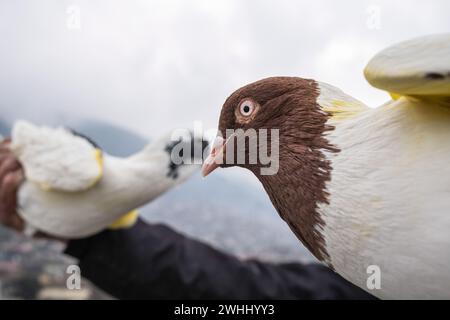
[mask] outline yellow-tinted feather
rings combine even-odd
[[[139,212],[136,210],[134,210],[126,214],[117,220],[109,226],[109,229],[115,230],[117,229],[121,229],[128,228],[134,225],[136,222],[139,216]]]

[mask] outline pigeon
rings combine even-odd
[[[370,108],[333,86],[318,81],[294,77],[271,77],[247,85],[237,90],[225,101],[220,114],[218,136],[202,169],[204,177],[219,167],[239,166],[248,169],[256,175],[280,216],[305,246],[322,262],[351,282],[380,298],[390,299],[439,298],[450,298],[450,48],[450,34],[429,35],[400,43],[383,50],[372,58],[363,73],[370,84],[391,94],[392,99],[378,108]],[[267,164],[258,158],[254,163],[236,161],[236,153],[241,149],[247,161],[252,154],[249,140],[243,135],[250,129],[278,132],[278,140],[266,139],[266,143],[278,157],[278,169],[271,174],[262,174]],[[239,149],[236,140],[242,137],[247,144]],[[257,147],[261,146],[262,140],[257,140]],[[226,130],[235,130],[230,134],[226,135]],[[278,141],[278,149],[271,147]]]
[[[68,239],[75,239],[90,236],[106,228],[124,228],[132,226],[138,217],[136,209],[158,197],[165,192],[185,181],[200,169],[203,150],[207,148],[207,142],[201,137],[194,136],[192,132],[177,135],[174,131],[149,144],[139,152],[126,158],[115,157],[107,154],[88,138],[65,127],[53,128],[34,125],[25,121],[17,121],[12,130],[10,149],[23,166],[25,178],[18,191],[18,213],[26,222],[26,232],[30,234],[40,231],[52,236]]]

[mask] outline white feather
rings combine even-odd
[[[92,186],[101,178],[102,172],[102,167],[97,158],[98,151],[88,142],[84,139],[75,135],[63,128],[57,128],[39,127],[25,121],[18,121],[14,126],[12,132],[12,143],[10,148],[19,160],[24,168],[25,173],[28,180],[35,182],[44,188],[65,191],[80,191],[88,189]]]
[[[73,192],[69,192],[58,190],[45,190],[37,183],[27,178],[18,193],[19,213],[30,226],[52,235],[67,238],[80,238],[94,234],[108,226],[125,214],[145,204],[171,188],[183,182],[200,168],[196,165],[181,164],[178,168],[178,175],[176,179],[168,175],[171,159],[166,147],[172,140],[170,134],[146,147],[139,153],[127,158],[117,158],[103,153],[103,178],[88,190]],[[45,146],[45,140],[38,140],[40,146],[21,144],[22,151],[28,155],[26,160],[32,161],[33,154],[27,152],[28,146],[32,150],[44,150],[47,154],[48,167],[55,166],[60,166],[61,159],[60,144],[53,149]],[[47,170],[48,177],[58,185],[58,179],[70,180],[74,177],[66,176],[64,171],[53,171]],[[58,129],[53,134],[67,135],[64,131]],[[35,141],[30,137],[22,137],[22,141]],[[86,167],[81,163],[77,170],[81,171]],[[76,145],[84,148],[83,144]],[[49,176],[56,173],[58,176]]]
[[[450,298],[450,165],[450,109],[438,103],[409,98],[402,98],[375,109],[365,109],[353,118],[338,122],[329,120],[336,128],[328,136],[329,141],[340,149],[339,154],[327,153],[333,168],[326,190],[330,193],[329,204],[320,204],[318,210],[325,224],[317,229],[323,234],[330,261],[336,271],[350,281],[366,290],[367,266],[376,265],[381,268],[381,289],[369,291],[380,298]],[[328,86],[321,99],[330,100]]]
[[[405,95],[437,95],[450,96],[450,34],[442,34],[438,35],[427,36],[403,42],[392,46],[378,53],[368,64],[364,72],[367,79],[373,86],[394,93]]]

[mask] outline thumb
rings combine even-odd
[[[0,213],[0,218],[1,222],[17,230],[22,230],[24,225],[23,221],[17,213],[16,209],[17,205],[17,192],[20,185],[24,178],[22,170],[17,170],[7,174],[4,178],[1,184],[0,189],[0,201],[2,209]]]

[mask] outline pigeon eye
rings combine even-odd
[[[240,111],[241,115],[246,117],[250,116],[253,112],[255,108],[255,105],[253,101],[249,100],[245,100],[241,103],[240,107]]]

